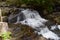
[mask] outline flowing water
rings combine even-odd
[[[41,35],[46,38],[52,40],[60,40],[60,25],[56,25],[52,24],[54,25],[49,24],[49,20],[47,20],[41,17],[37,11],[30,9],[21,9],[20,12],[15,15],[11,14],[8,18],[8,22],[10,23],[14,23],[15,24],[19,23],[30,26],[31,27],[34,29],[35,29],[35,33],[38,33],[36,34]],[[50,29],[48,26],[46,26],[49,25],[50,25]],[[45,26],[46,23],[47,22],[47,25],[46,25]]]

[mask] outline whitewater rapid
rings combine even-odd
[[[9,19],[8,22],[11,23],[15,23],[15,24],[19,23],[30,26],[31,27],[34,29],[36,29],[35,32],[36,33],[39,35],[41,35],[46,38],[49,39],[53,40],[51,39],[56,40],[60,40],[60,37],[58,36],[59,35],[53,32],[56,28],[59,29],[60,32],[60,25],[55,26],[57,25],[51,26],[51,31],[46,24],[45,26],[45,23],[49,21],[41,17],[37,11],[29,9],[23,9],[25,10],[20,10],[22,11],[15,15],[11,15],[7,18]],[[14,19],[15,19],[15,20],[14,21]]]

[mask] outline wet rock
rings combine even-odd
[[[12,40],[36,40],[34,39],[38,40],[39,39],[35,39],[38,38],[36,34],[34,33],[34,29],[33,29],[30,27],[26,25],[18,24],[10,24],[9,22],[9,28],[12,33],[11,36],[12,36]]]
[[[47,40],[47,39],[41,36],[40,38],[39,36],[39,40]]]
[[[53,12],[51,13],[45,14],[44,17],[45,18],[53,22],[60,24],[60,12]]]

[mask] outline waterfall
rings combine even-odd
[[[21,10],[21,12],[20,12],[15,15],[10,15],[8,18],[8,22],[10,23],[15,23],[15,24],[19,23],[30,26],[31,27],[34,29],[36,29],[35,32],[36,33],[38,33],[38,35],[42,35],[44,37],[48,39],[49,39],[53,40],[51,39],[55,40],[59,40],[60,38],[58,35],[58,34],[55,33],[50,30],[49,29],[47,25],[44,24],[49,21],[41,17],[37,11],[30,9],[23,9],[25,10]],[[52,31],[53,30],[57,28],[55,26],[53,27],[51,26]],[[58,24],[58,29],[60,29],[60,26]],[[15,21],[14,20],[15,18]],[[14,22],[13,22],[13,21],[14,21]]]

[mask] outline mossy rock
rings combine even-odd
[[[3,18],[3,22],[7,22],[8,20],[7,16],[4,16]]]
[[[60,24],[60,12],[51,12],[53,13],[49,13],[45,15],[44,14],[44,18],[45,18],[55,23]]]
[[[0,40],[2,40],[2,37],[0,35]]]

